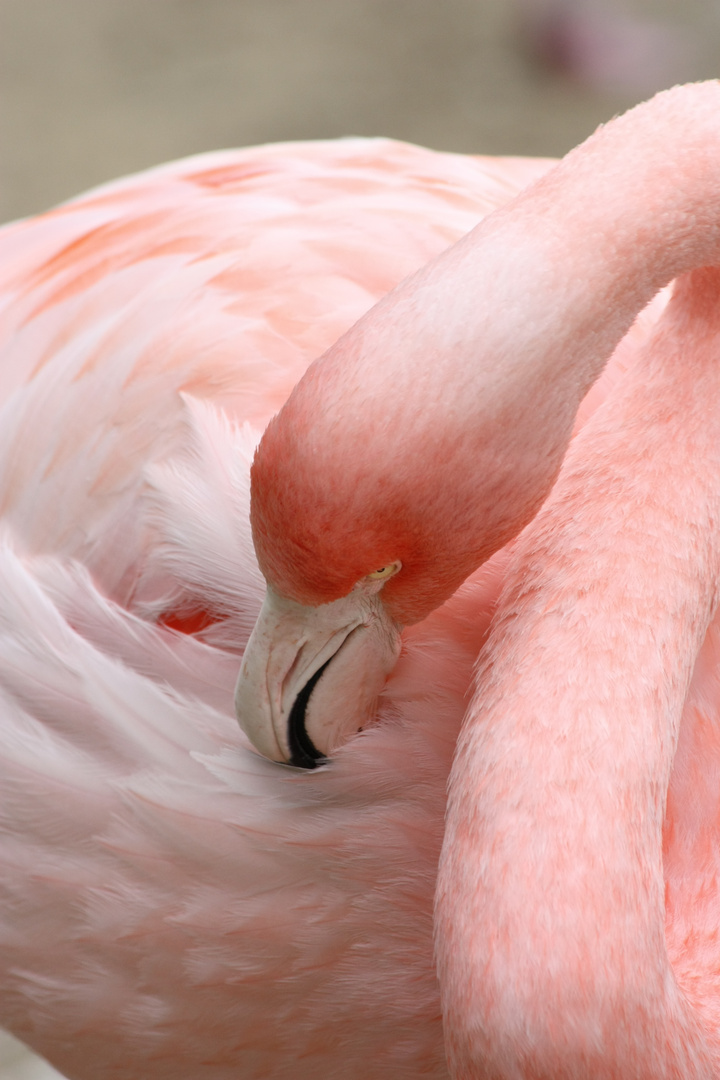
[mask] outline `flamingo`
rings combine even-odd
[[[337,752],[331,768],[290,771],[258,757],[238,726],[232,701],[240,657],[264,597],[249,527],[249,468],[259,434],[309,363],[388,290],[548,168],[548,162],[469,160],[378,139],[209,154],[118,182],[0,234],[2,370],[0,604],[0,1022],[71,1078],[273,1078],[447,1076],[432,940],[432,901],[449,765],[484,627],[477,596],[489,612],[495,577],[479,583],[470,614],[465,598],[410,631],[372,730]]]
[[[717,543],[714,323],[718,281],[716,261],[719,190],[714,180],[720,87],[708,84],[674,90],[612,122],[550,172],[548,163],[471,161],[384,142],[355,141],[206,156],[117,183],[3,234],[0,612],[1,769],[0,1019],[70,1077],[710,1077],[718,1074],[715,690]],[[313,357],[354,324],[304,375],[254,451],[258,434]],[[357,323],[354,319],[410,272],[410,276]],[[436,255],[492,208],[478,228]],[[657,290],[681,274],[670,300]]]

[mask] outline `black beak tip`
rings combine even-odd
[[[290,753],[290,765],[305,769],[314,769],[328,760],[314,745],[307,732],[305,722],[306,710],[312,691],[331,660],[327,660],[312,676],[297,696],[290,713],[288,720],[288,742]]]

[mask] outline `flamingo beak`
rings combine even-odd
[[[373,716],[378,696],[400,653],[400,627],[388,616],[379,594],[355,590],[338,600],[318,607],[305,606],[281,596],[268,586],[265,600],[244,654],[235,693],[235,705],[239,723],[259,752],[272,760],[310,769],[327,760],[350,736],[361,730]]]

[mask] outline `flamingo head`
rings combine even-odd
[[[457,402],[446,381],[444,389],[413,385],[428,380],[416,369],[403,387],[402,371],[378,365],[372,378],[357,358],[368,353],[350,339],[313,364],[262,438],[253,466],[251,516],[256,554],[268,585],[264,606],[245,652],[236,691],[238,720],[258,750],[273,760],[310,768],[329,756],[372,717],[379,694],[399,655],[401,627],[420,620],[445,601],[478,565],[519,529],[519,523],[502,476],[508,472],[502,462],[486,460],[504,441],[497,438],[493,423],[471,425],[457,421]],[[485,473],[485,483],[478,484],[478,469]],[[495,421],[507,429],[505,417]]]

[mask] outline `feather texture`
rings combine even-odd
[[[309,775],[276,767],[252,753],[235,720],[232,698],[240,655],[261,602],[262,586],[248,529],[249,465],[259,432],[307,365],[385,291],[547,167],[547,163],[464,159],[376,139],[206,155],[119,182],[0,233],[0,500],[3,516],[0,574],[0,1012],[3,1023],[73,1078],[369,1077],[446,1076],[432,942],[432,895],[442,829],[445,781],[474,663],[500,576],[492,567],[427,624],[413,631],[383,699],[378,723],[339,754],[332,767]]]

